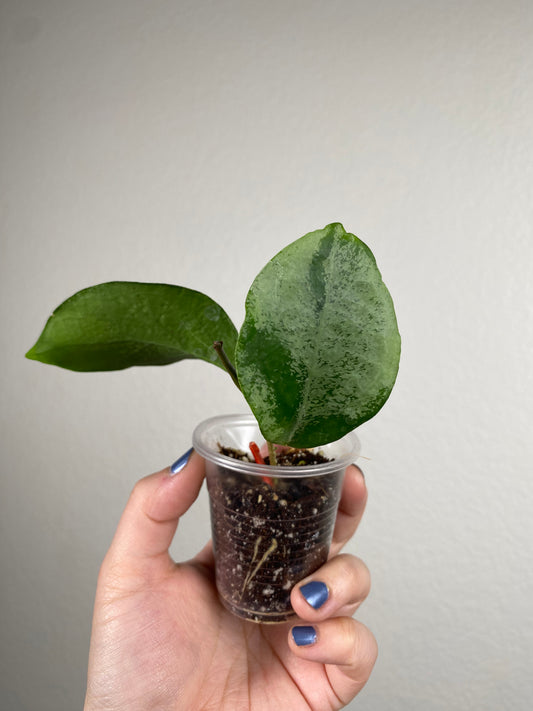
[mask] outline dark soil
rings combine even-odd
[[[306,476],[284,479],[276,478],[276,469],[272,468],[272,484],[257,476],[245,475],[220,467],[216,475],[208,477],[212,514],[213,536],[217,561],[217,585],[224,604],[236,614],[260,622],[280,622],[294,614],[290,603],[290,591],[297,582],[313,572],[327,560],[332,530],[336,515],[342,472],[316,476]],[[280,464],[303,465],[328,461],[324,456],[304,450],[290,450],[279,456]],[[221,449],[222,453],[240,459],[251,459],[246,453]]]
[[[316,452],[312,452],[311,450],[303,449],[286,448],[285,450],[277,454],[277,462],[278,466],[305,466],[325,463],[332,460],[325,457],[320,451]],[[224,446],[219,444],[219,451],[226,456],[243,461],[254,462],[253,457],[247,452]],[[270,464],[270,460],[269,456],[265,456],[265,464]]]

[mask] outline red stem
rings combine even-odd
[[[265,465],[265,462],[260,452],[258,445],[254,442],[250,442],[249,446],[252,454],[256,463]]]
[[[260,453],[258,445],[254,442],[250,442],[249,447],[252,454],[256,463],[259,464],[265,465],[265,461]],[[272,486],[273,482],[271,477],[265,476],[261,476],[262,480],[270,486]]]

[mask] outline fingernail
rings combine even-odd
[[[300,587],[300,591],[309,605],[315,609],[319,608],[327,601],[329,594],[328,586],[324,583],[319,581],[312,581]]]
[[[177,459],[174,463],[170,468],[170,475],[172,476],[182,471],[188,462],[193,452],[192,446],[190,449]]]
[[[297,626],[292,628],[292,632],[293,640],[297,646],[308,646],[313,644],[317,641],[317,636],[315,628],[311,626]]]

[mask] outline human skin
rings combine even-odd
[[[174,476],[169,468],[140,480],[133,489],[99,573],[90,648],[85,711],[268,711],[286,708],[296,711],[331,711],[344,707],[360,691],[369,677],[377,656],[376,640],[365,626],[351,617],[370,590],[370,574],[361,559],[339,552],[355,532],[363,514],[367,493],[364,477],[354,464],[346,470],[329,559],[322,567],[291,590],[291,603],[298,617],[293,622],[276,625],[262,625],[236,618],[221,605],[216,592],[211,542],[189,562],[175,563],[168,552],[180,518],[198,497],[204,476],[204,460],[194,452],[183,469]],[[315,610],[300,590],[309,581],[319,581],[327,585],[327,599]],[[297,645],[298,628],[311,626],[311,644]]]

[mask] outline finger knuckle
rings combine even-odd
[[[340,554],[336,560],[338,578],[349,588],[351,594],[350,597],[354,597],[355,601],[359,601],[366,598],[370,591],[371,583],[371,577],[369,569],[362,560],[354,556],[347,554]]]
[[[351,643],[349,655],[349,665],[353,667],[357,667],[362,675],[369,675],[376,661],[378,652],[377,643],[374,636],[366,626],[352,619],[352,627],[350,635]]]

